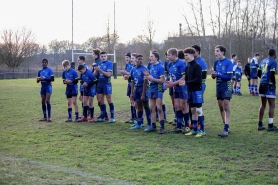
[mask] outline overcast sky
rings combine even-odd
[[[1,4],[0,9],[0,32],[4,29],[10,29],[25,27],[32,30],[36,36],[38,44],[46,44],[55,39],[60,40],[71,40],[72,36],[72,0],[0,0]],[[184,0],[115,0],[116,10],[116,30],[122,42],[126,42],[139,35],[144,33],[142,29],[146,29],[148,20],[153,20],[156,31],[154,41],[161,41],[165,39],[169,33],[179,32],[179,23],[185,24],[183,16],[185,4]],[[114,29],[114,0],[74,0],[73,7],[74,43],[82,43],[92,36],[103,36],[106,32],[107,23],[109,18],[110,22],[110,28],[112,34]]]

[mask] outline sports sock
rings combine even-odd
[[[44,104],[42,104],[42,110],[44,117],[45,119],[46,117],[46,105]]]
[[[136,109],[134,105],[133,107],[134,115],[134,119],[138,118],[137,117]]]
[[[151,115],[149,106],[149,102],[148,101],[144,101],[143,104],[146,116],[148,124],[149,125],[151,125]]]
[[[142,116],[143,118],[143,111],[138,111],[138,115],[137,122],[138,125],[141,125],[143,121]]]
[[[197,132],[198,130],[197,131],[198,127],[198,121],[196,120],[192,120],[193,128],[194,132]]]
[[[111,118],[114,118],[114,105],[115,104],[111,103],[109,105],[110,110]]]
[[[226,124],[226,122],[224,125],[224,129],[227,133],[229,130],[229,124]]]
[[[90,107],[90,112],[91,118],[94,118],[94,107],[92,107],[91,109]]]
[[[51,104],[49,102],[47,105],[48,117],[51,117]]]
[[[184,124],[185,122],[185,127],[189,127],[189,113],[184,113],[186,114],[183,114]]]
[[[252,92],[251,87],[250,83],[249,85],[248,83],[249,92],[251,93]]]
[[[72,119],[72,108],[68,108],[68,118],[71,119]]]
[[[254,89],[256,90],[254,90],[257,95],[258,93],[257,85],[254,85]]]
[[[203,131],[204,131],[204,115],[200,116],[198,116],[198,121],[200,125],[200,130]]]
[[[103,119],[104,119],[105,109],[105,104],[101,104],[103,105],[100,105],[101,113],[100,118]]]
[[[164,120],[160,120],[160,125],[163,130],[164,128],[164,123],[165,121]]]
[[[238,86],[238,93],[241,93],[241,88],[242,87]]]
[[[156,112],[156,119],[158,119],[158,114],[157,105],[155,110]]]
[[[87,114],[87,113],[89,106],[83,106],[84,112],[84,116],[86,119],[88,115]]]
[[[104,117],[107,118],[108,116],[106,109],[106,104],[104,104]]]
[[[152,123],[152,128],[156,128],[156,123]]]
[[[75,114],[76,118],[74,119],[78,120],[79,114],[78,116],[78,112],[75,112]]]
[[[165,104],[162,105],[162,109],[164,116],[164,120],[166,120],[166,108]]]
[[[259,121],[258,124],[258,126],[262,126],[263,125],[262,121]]]
[[[131,118],[134,119],[134,115],[133,106],[130,106]]]
[[[176,127],[180,129],[181,129],[183,116],[182,111],[183,110],[179,110],[175,112],[177,112],[177,123]]]

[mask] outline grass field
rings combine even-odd
[[[53,94],[51,99],[52,107],[52,123],[41,123],[37,121],[42,117],[39,91],[40,87],[34,79],[0,80],[0,88],[0,184],[134,184],[263,184],[278,184],[278,149],[277,144],[278,132],[257,131],[257,118],[260,102],[259,97],[248,96],[247,81],[243,78],[243,96],[234,96],[231,102],[231,134],[226,138],[220,138],[216,135],[223,127],[215,95],[215,81],[209,78],[207,82],[204,109],[207,135],[203,138],[186,137],[181,134],[169,134],[159,135],[155,133],[145,133],[141,130],[133,131],[129,130],[130,125],[123,122],[129,118],[129,106],[127,97],[125,96],[126,82],[120,77],[113,81],[113,96],[115,107],[115,114],[117,122],[115,124],[101,123],[65,123],[67,116],[67,105],[64,93],[65,89],[61,79],[56,79],[53,85]],[[172,120],[173,112],[167,91],[165,97],[168,113],[168,120]],[[264,118],[264,124],[267,125],[267,111]],[[274,122],[278,120],[276,108]],[[170,130],[172,126],[167,124],[165,129]],[[98,107],[95,114],[99,114]]]

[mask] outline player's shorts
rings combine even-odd
[[[149,92],[149,98],[154,99],[158,98],[163,99],[163,92]]]
[[[202,104],[203,102],[203,91],[202,90],[198,91],[188,92],[188,96],[187,103],[190,104]]]
[[[248,81],[251,79],[249,75],[247,78]]]
[[[82,97],[84,93],[83,92],[84,88],[81,92],[80,90],[80,94]]]
[[[182,87],[183,86],[177,86],[173,87],[174,89],[174,99],[185,99],[184,94]]]
[[[241,76],[236,76],[236,82],[240,82],[241,80]]]
[[[78,92],[78,88],[77,85],[67,85],[65,95],[66,93],[67,98],[72,98],[73,96],[77,96]]]
[[[186,100],[188,97],[188,90],[187,85],[183,86],[182,87],[183,96]]]
[[[98,84],[97,89],[97,94],[106,94],[104,95],[112,94],[112,85],[111,84],[103,85]]]
[[[264,84],[260,83],[259,88],[259,96],[261,97],[272,98],[276,98],[276,86],[272,84]]]
[[[250,77],[252,79],[258,79],[258,78],[257,74],[251,74]]]
[[[173,90],[174,92],[173,88],[174,87],[170,88],[169,89],[169,95],[171,96],[175,95],[174,94]]]
[[[206,88],[206,84],[204,83],[202,83],[202,91],[204,95],[204,93]]]
[[[84,96],[89,96],[94,97],[96,94],[96,87],[94,86],[90,86],[92,87],[88,87],[84,88],[84,92],[83,90],[84,93]]]
[[[143,87],[141,86],[137,87],[135,87],[133,95],[133,99],[137,102],[141,102],[141,99],[143,91]],[[148,101],[149,99],[149,94],[147,91],[145,94],[145,101]]]
[[[129,98],[131,94],[131,85],[132,84],[128,83],[126,94]]]
[[[216,94],[217,100],[230,100],[232,97],[232,91],[217,91]]]
[[[233,76],[232,81],[236,81],[236,78],[234,77]]]
[[[52,94],[52,85],[48,85],[46,86],[41,86],[40,94]]]

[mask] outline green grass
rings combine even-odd
[[[243,78],[243,97],[234,96],[231,102],[231,134],[226,138],[220,138],[216,135],[223,127],[215,95],[215,81],[209,78],[207,82],[204,108],[207,136],[203,138],[186,137],[181,134],[169,134],[159,135],[155,133],[145,133],[141,130],[133,131],[129,130],[130,125],[123,122],[129,118],[129,106],[127,97],[125,95],[126,83],[120,76],[117,80],[113,80],[113,97],[115,108],[116,124],[101,123],[64,123],[67,116],[67,104],[65,94],[65,87],[59,78],[53,84],[53,94],[51,99],[52,107],[52,123],[41,123],[36,121],[42,117],[39,91],[40,87],[34,79],[0,80],[0,184],[259,184],[278,184],[277,174],[278,170],[278,160],[277,133],[256,130],[258,110],[260,103],[259,97],[248,96],[247,80]],[[165,97],[168,113],[168,120],[172,120],[173,114],[167,90]],[[268,117],[267,111],[263,120],[266,126]],[[167,124],[165,129],[170,130],[172,126]],[[95,114],[99,114],[98,107]],[[277,115],[277,108],[274,113]]]

